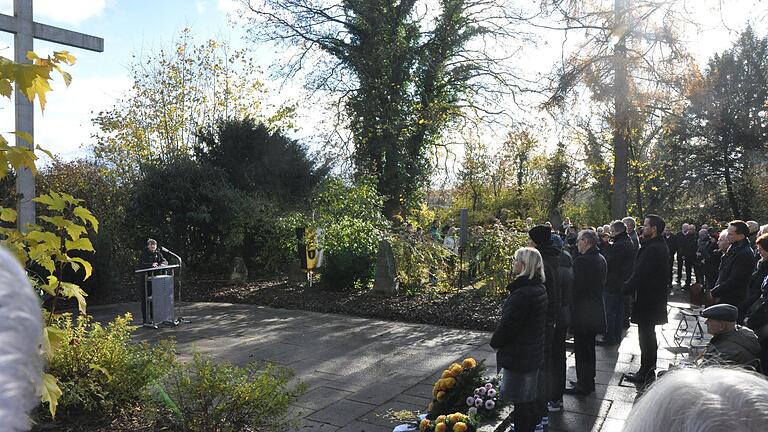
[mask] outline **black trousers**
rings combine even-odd
[[[595,385],[596,365],[595,340],[596,334],[591,333],[574,332],[574,349],[576,364],[577,380],[580,387],[589,390],[593,390]]]
[[[566,383],[566,343],[568,323],[570,320],[569,313],[565,314],[561,311],[560,320],[555,327],[552,344],[551,355],[552,375],[552,379],[550,387],[550,394],[548,399],[552,401],[562,400]]]
[[[144,277],[142,276],[139,281],[137,285],[137,298],[139,302],[142,315],[142,323],[148,323],[147,317],[151,319],[153,312],[151,304],[147,307],[147,295],[151,296],[152,292],[151,282],[147,282],[147,290],[145,293],[144,284]],[[149,312],[146,308],[149,307]]]
[[[668,263],[668,285],[672,285],[674,273],[674,269],[675,255],[674,253],[670,252]],[[678,275],[678,279],[679,281],[679,277]],[[680,268],[680,266],[677,267]]]
[[[692,281],[692,271],[697,268],[697,256],[682,256],[678,255],[677,263],[678,261],[677,278],[679,283],[682,279],[682,275],[683,265],[685,268],[686,276],[685,281],[685,285],[690,286]],[[698,272],[696,272],[696,276],[697,282],[700,277]]]
[[[655,325],[651,324],[638,324],[639,343],[641,352],[641,362],[640,373],[648,373],[656,370],[657,354],[657,342],[655,329]]]
[[[537,413],[538,409],[536,405],[538,402],[527,402],[523,403],[514,403],[514,409],[513,416],[515,427],[515,432],[534,432],[537,425],[541,419],[541,415]]]
[[[553,369],[551,359],[552,346],[555,328],[555,326],[548,323],[545,328],[545,340],[542,366],[539,370],[537,392],[537,400],[536,400],[539,416],[545,416],[548,412],[547,403],[551,394],[552,378]]]

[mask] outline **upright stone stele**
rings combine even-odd
[[[386,239],[379,242],[375,272],[375,279],[373,292],[377,294],[388,296],[394,295],[398,292],[397,269],[395,259],[391,244]]]
[[[243,283],[247,282],[248,276],[248,270],[246,266],[242,257],[236,256],[233,261],[233,269],[230,278],[230,283]]]

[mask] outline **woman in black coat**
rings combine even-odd
[[[516,432],[533,432],[541,418],[536,406],[537,392],[537,376],[543,361],[545,324],[547,304],[547,296],[544,284],[545,279],[542,258],[539,252],[533,248],[527,247],[516,250],[513,271],[517,275],[507,288],[510,293],[502,308],[501,320],[491,339],[490,344],[496,351],[497,368],[502,371],[501,396],[515,404],[513,415]]]
[[[760,341],[761,349],[760,357],[761,367],[763,374],[768,375],[768,234],[764,234],[756,239],[757,249],[760,259],[750,281],[749,290],[750,301],[752,302],[748,309],[745,324],[754,331]]]

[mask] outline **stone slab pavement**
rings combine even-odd
[[[253,361],[269,361],[290,367],[301,381],[307,384],[307,391],[292,408],[303,420],[300,432],[390,432],[397,423],[385,415],[390,410],[424,410],[430,401],[432,384],[449,364],[470,356],[485,360],[490,372],[496,370],[494,352],[488,345],[490,333],[294,310],[276,309],[253,305],[214,303],[183,303],[183,316],[192,321],[175,327],[141,328],[136,332],[136,339],[151,342],[170,337],[175,337],[180,358],[187,359],[196,351],[240,365]],[[563,412],[550,414],[550,431],[587,431],[620,432],[637,395],[636,386],[622,381],[622,373],[636,370],[640,364],[636,328],[632,325],[620,347],[597,347],[597,391],[590,397],[565,396]],[[659,334],[659,367],[664,370],[676,357],[662,347],[671,343],[679,314],[673,309],[670,313],[671,320]],[[137,302],[89,307],[96,320],[104,322],[126,312],[140,316]],[[568,379],[575,379],[575,361],[570,351],[568,357]]]

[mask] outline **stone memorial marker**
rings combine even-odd
[[[395,295],[398,289],[397,272],[396,264],[392,247],[388,240],[381,240],[379,243],[375,272],[375,279],[373,292],[382,295]]]

